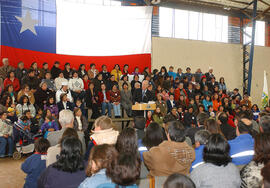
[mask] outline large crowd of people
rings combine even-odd
[[[117,63],[112,70],[108,71],[106,65],[102,65],[102,69],[98,71],[95,64],[91,64],[88,71],[86,64],[81,64],[78,70],[74,69],[69,63],[65,63],[64,70],[60,70],[60,62],[56,61],[50,70],[47,62],[43,63],[40,69],[35,61],[29,69],[24,69],[24,62],[19,62],[17,67],[10,66],[8,58],[3,58],[3,64],[0,68],[0,158],[12,157],[18,143],[31,142],[30,136],[39,135],[34,144],[35,148],[34,153],[26,159],[21,168],[27,175],[24,188],[47,187],[77,187],[81,188],[92,187],[137,187],[138,180],[151,176],[157,178],[163,176],[168,177],[164,184],[165,188],[183,187],[260,188],[263,184],[265,188],[270,187],[269,172],[270,168],[270,106],[259,109],[258,104],[253,104],[248,94],[240,95],[238,88],[228,91],[224,76],[217,80],[211,67],[207,73],[203,73],[199,67],[194,74],[188,66],[185,72],[179,67],[174,73],[174,67],[170,66],[168,72],[165,66],[151,71],[148,66],[141,70],[137,67],[133,70],[129,70],[129,64],[121,68]],[[113,118],[121,118],[125,115],[134,119],[134,123],[120,131],[116,129],[113,123]],[[139,103],[147,103],[151,101],[156,104],[156,109],[152,111],[132,111],[132,105]],[[87,119],[96,119],[92,125]],[[18,127],[23,128],[19,132]]]

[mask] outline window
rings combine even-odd
[[[190,11],[176,9],[166,8],[160,7],[160,36],[162,37],[185,38],[183,39],[201,40],[221,42],[228,42],[228,17],[226,16],[212,14]]]
[[[264,46],[265,44],[265,22],[263,21],[256,21],[255,39],[255,45],[257,45]],[[246,33],[251,36],[252,32],[252,27],[246,27],[245,30]],[[251,40],[251,38],[249,36],[245,35],[244,38],[244,44],[250,42]]]

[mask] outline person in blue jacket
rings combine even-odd
[[[203,99],[203,104],[206,112],[207,110],[208,112],[208,108],[209,106],[213,106],[213,104],[211,100],[211,97],[208,95],[206,95],[204,101]]]
[[[253,135],[255,135],[253,130],[252,127],[252,121],[244,118],[238,121],[236,125],[236,133],[237,137],[235,139],[228,141],[229,144],[231,149],[230,150],[230,155],[232,159],[232,163],[236,165],[245,165],[249,163],[253,158],[254,154],[254,140],[252,136]]]
[[[192,163],[190,170],[190,172],[194,169],[200,165],[204,163],[203,156],[203,150],[206,143],[207,145],[208,140],[210,136],[210,132],[209,132],[206,130],[201,130],[197,132],[196,131],[194,138],[195,136],[195,159]]]
[[[41,173],[45,168],[46,170],[46,164],[47,150],[50,146],[50,144],[48,140],[44,138],[40,138],[36,140],[34,145],[35,149],[35,153],[26,159],[24,163],[21,166],[22,171],[24,171],[27,175],[25,181],[24,188],[37,188],[37,181]]]
[[[176,77],[176,73],[174,71],[174,67],[172,66],[169,67],[168,75],[173,77],[174,81]]]

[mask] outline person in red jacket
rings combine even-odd
[[[176,102],[178,102],[180,98],[180,95],[183,95],[185,99],[186,104],[188,107],[189,101],[188,96],[186,90],[184,89],[184,85],[182,82],[178,84],[178,88],[175,89],[174,97]]]
[[[102,115],[106,115],[105,114],[107,108],[108,114],[108,116],[111,117],[111,110],[112,106],[110,102],[111,100],[110,96],[110,92],[108,91],[106,91],[106,86],[103,82],[101,85],[101,91],[98,92],[99,102],[100,105],[101,103],[102,111]]]
[[[20,89],[20,84],[19,80],[15,77],[15,73],[14,71],[10,71],[7,76],[7,77],[4,81],[4,85],[5,89],[8,85],[12,85],[14,89],[15,92],[18,92]]]

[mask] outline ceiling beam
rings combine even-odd
[[[164,0],[160,5],[160,6],[172,8],[176,8],[185,10],[189,10],[199,12],[209,13],[216,14],[224,15],[234,17],[246,18],[249,19],[249,16],[248,16],[243,13],[242,14],[243,9],[235,7],[231,7],[224,5],[214,3],[210,3],[198,0],[192,1],[194,0],[173,0],[167,1],[169,0]],[[263,18],[262,20],[270,22],[270,14],[266,13]],[[248,14],[252,14],[252,10],[248,9],[244,11]],[[257,14],[259,14],[263,12],[264,11],[257,11]],[[231,9],[227,10],[223,8],[228,7]]]

